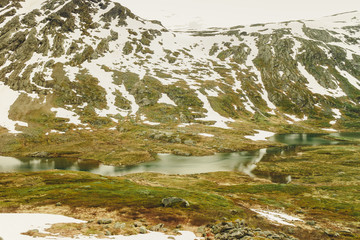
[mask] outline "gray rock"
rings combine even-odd
[[[164,207],[168,207],[178,203],[183,203],[185,207],[189,207],[190,206],[189,202],[184,199],[176,197],[170,197],[162,199],[162,205],[163,203]]]
[[[162,223],[158,224],[150,228],[151,231],[157,231],[158,232],[162,230],[164,226],[164,225],[165,224]]]
[[[196,143],[192,140],[188,139],[189,140],[185,140],[184,143],[184,144],[189,145],[193,145]]]
[[[346,236],[353,236],[353,233],[349,230],[339,230],[338,233],[339,233]]]
[[[117,229],[122,229],[126,227],[126,224],[124,223],[117,222],[114,224],[114,228]]]
[[[339,235],[339,234],[330,230],[325,230],[324,233],[328,235],[330,237],[338,237]]]
[[[113,234],[108,230],[106,230],[105,233],[106,236],[109,236]]]
[[[142,234],[146,234],[147,233],[147,229],[143,226],[142,225],[139,229],[139,233]]]
[[[306,224],[310,226],[315,226],[316,225],[316,221],[307,221]]]
[[[191,153],[181,150],[177,149],[174,149],[172,152],[173,154],[181,156],[191,156]]]
[[[134,227],[140,227],[144,225],[140,222],[136,221],[135,223],[134,221]]]
[[[37,157],[44,158],[49,156],[50,154],[47,152],[35,152],[29,155],[32,157]]]
[[[245,233],[243,231],[237,230],[233,232],[229,235],[229,236],[233,238],[239,239],[243,237],[244,235],[245,237]]]
[[[111,219],[101,219],[96,222],[99,224],[110,224],[114,221]]]
[[[205,231],[205,226],[201,226],[197,229],[197,233],[205,234],[206,230]]]

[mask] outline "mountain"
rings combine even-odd
[[[144,140],[160,140],[165,138],[171,143],[184,143],[184,134],[192,139],[191,131],[177,129],[195,124],[198,132],[203,130],[217,134],[240,132],[240,137],[258,128],[278,132],[304,131],[318,132],[328,128],[341,130],[358,129],[360,113],[360,12],[352,12],[335,15],[315,20],[307,20],[210,29],[206,31],[170,31],[159,22],[142,19],[115,1],[103,0],[0,0],[0,121],[2,140],[13,146],[9,151],[16,151],[29,144],[51,142],[49,136],[70,135],[77,131],[86,131],[95,135],[104,129],[125,132],[123,125],[143,126],[137,138]],[[156,137],[151,129],[177,131],[177,135],[170,139],[165,134]]]

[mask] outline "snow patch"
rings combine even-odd
[[[162,93],[162,95],[160,99],[159,98],[158,103],[163,103],[175,106],[177,106],[174,101],[169,98],[167,94]]]
[[[154,122],[152,122],[147,120],[142,122],[145,124],[155,126],[160,125],[160,123]]]
[[[71,111],[67,110],[63,108],[51,108],[51,111],[56,112],[56,117],[61,118],[65,118],[69,119],[68,123],[71,123],[77,125],[81,124],[81,122],[78,115],[75,113]]]
[[[250,209],[253,211],[264,217],[269,220],[277,223],[282,225],[295,226],[292,222],[298,221],[299,222],[304,222],[302,219],[285,214],[286,213],[268,211],[262,210]]]
[[[268,140],[266,139],[275,135],[275,133],[267,131],[259,130],[253,130],[259,132],[252,136],[251,135],[245,136],[244,137],[253,141],[264,141]]]
[[[337,130],[330,128],[322,128],[322,130],[330,132],[337,132]]]
[[[215,121],[215,124],[211,126],[227,129],[230,129],[230,127],[228,127],[226,123],[229,122],[234,122],[234,120],[233,119],[224,117],[220,115],[220,114],[213,110],[211,106],[209,101],[208,101],[207,97],[198,91],[196,91],[199,98],[203,103],[204,104],[203,109],[204,107],[207,111],[207,116],[203,118],[197,118],[197,120],[210,121]]]
[[[96,240],[101,239],[94,236],[87,236],[79,235],[74,238],[64,237],[48,233],[46,229],[50,228],[53,224],[64,223],[69,223],[82,224],[87,222],[84,221],[64,216],[58,215],[46,214],[10,213],[1,213],[0,216],[1,233],[1,237],[5,240],[33,240],[33,237],[21,234],[30,230],[39,230],[39,233],[49,234],[50,236],[40,238],[43,240],[48,240],[52,239],[61,240],[71,240],[75,239],[88,240]],[[194,233],[186,231],[180,231],[181,235],[177,235],[175,236],[157,232],[150,232],[146,234],[142,234],[129,236],[115,235],[111,236],[111,239],[116,240],[167,240],[170,238],[177,240],[186,240],[190,239],[199,240],[202,238],[197,238]]]
[[[305,116],[301,119],[295,116],[296,115],[285,114],[284,115],[292,120],[293,121],[286,121],[291,124],[294,122],[305,121],[309,118],[306,116]]]
[[[336,65],[336,70],[345,78],[349,81],[350,84],[353,85],[356,89],[360,90],[360,81],[357,79],[352,75],[347,72],[348,71],[340,70]]]
[[[326,95],[331,96],[336,98],[346,96],[346,95],[342,90],[342,89],[338,87],[336,90],[328,89],[327,89],[320,85],[317,81],[305,68],[302,64],[298,63],[298,68],[301,74],[307,79],[308,83],[306,84],[308,88],[312,92],[316,94]]]
[[[17,14],[22,14],[31,12],[31,11],[36,9],[40,9],[42,5],[45,1],[43,0],[27,0],[24,2],[20,2],[22,8],[17,11]]]
[[[198,135],[206,137],[214,137],[214,135],[213,134],[203,133],[199,133]]]
[[[340,119],[342,115],[339,109],[333,108],[332,111],[335,115],[334,116],[335,119]]]
[[[27,123],[19,121],[14,121],[10,119],[9,118],[9,112],[11,107],[17,99],[19,97],[20,93],[11,89],[9,86],[4,85],[4,83],[0,82],[0,126],[1,126],[9,130],[9,133],[17,134],[22,132],[15,130],[16,129],[16,125],[24,126],[28,127]]]
[[[205,89],[205,91],[208,96],[217,97],[218,97],[218,92],[217,91]]]
[[[189,126],[194,125],[194,123],[182,123],[180,124],[176,127],[181,127],[181,128]]]

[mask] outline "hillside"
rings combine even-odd
[[[121,159],[131,151],[130,163],[133,158],[149,160],[154,152],[171,152],[179,154],[209,154],[215,151],[231,151],[262,146],[270,143],[255,143],[243,137],[248,134],[254,134],[257,128],[274,132],[317,132],[327,130],[355,130],[359,128],[360,72],[360,13],[352,12],[327,17],[312,21],[292,21],[280,23],[259,24],[196,32],[177,32],[164,28],[159,21],[149,21],[136,16],[127,8],[114,1],[102,0],[59,0],[39,1],[0,0],[0,83],[1,99],[0,108],[1,144],[3,154],[14,154],[35,155],[46,151],[46,156],[57,155],[78,156],[97,159]]]

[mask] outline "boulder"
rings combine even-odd
[[[165,207],[171,206],[175,204],[181,203],[184,204],[185,207],[189,207],[190,206],[189,202],[184,199],[176,197],[170,197],[162,199],[162,203],[164,206]]]
[[[96,222],[99,224],[110,224],[114,221],[111,219],[101,219]]]
[[[139,229],[139,233],[142,234],[146,234],[147,233],[147,229],[143,226],[142,225]]]
[[[49,156],[50,154],[47,152],[35,152],[31,154],[30,153],[30,157],[35,157],[44,158]]]

